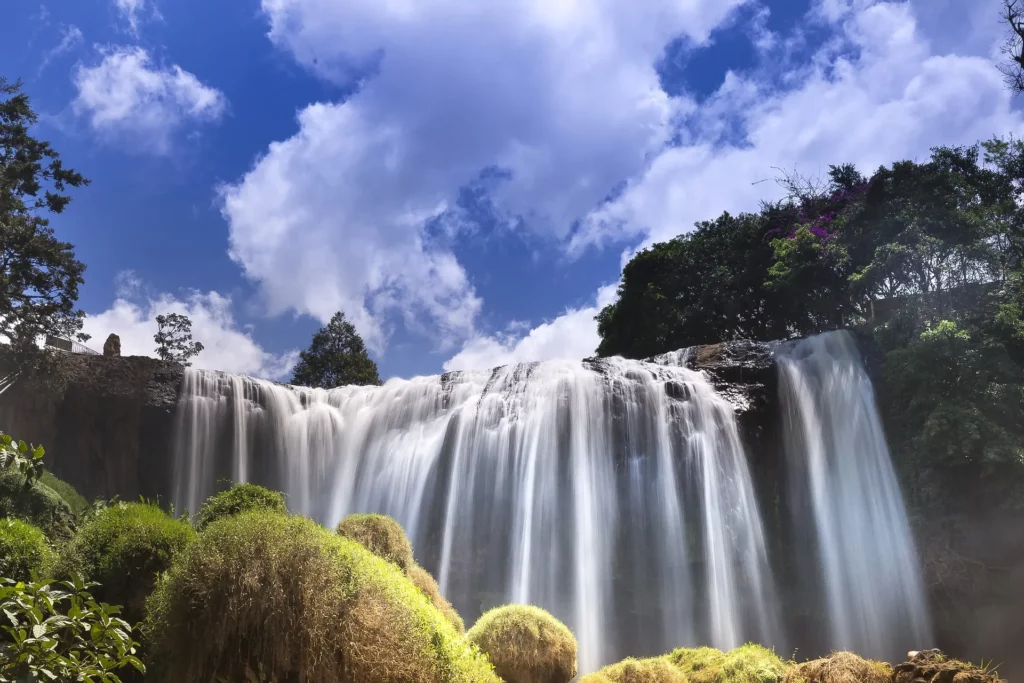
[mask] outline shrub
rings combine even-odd
[[[344,537],[349,538],[359,543],[372,553],[396,564],[405,572],[413,563],[413,555],[411,545],[404,531],[398,522],[389,516],[374,514],[354,514],[343,519],[337,526],[337,533]]]
[[[153,661],[168,683],[208,683],[215,680],[246,681],[247,672],[262,672],[263,680],[315,683],[377,683],[392,682],[499,683],[485,657],[460,636],[397,567],[368,552],[361,544],[339,536],[305,518],[262,511],[250,511],[214,522],[173,563],[147,604],[147,632],[153,651]]]
[[[425,595],[433,606],[438,609],[459,633],[465,633],[464,621],[448,600],[441,593],[440,588],[433,576],[417,564],[413,564],[406,573],[411,582]]]
[[[201,530],[215,520],[240,513],[244,511],[262,509],[284,513],[286,512],[285,498],[283,494],[257,485],[245,483],[235,484],[230,488],[214,495],[207,499],[198,512],[196,523],[197,530]]]
[[[38,526],[51,541],[59,543],[69,540],[74,533],[76,526],[75,517],[68,503],[64,501],[58,493],[40,481],[34,481],[28,485],[25,474],[13,467],[0,468],[0,517],[16,518]]]
[[[581,678],[579,683],[688,683],[688,678],[665,658],[637,659],[629,658],[618,663],[606,667],[595,673],[587,675]]]
[[[80,520],[92,512],[92,504],[83,496],[70,484],[56,477],[46,469],[41,475],[39,482],[54,491],[63,501],[67,503],[76,519]]]
[[[34,571],[41,577],[52,569],[54,556],[43,533],[39,528],[21,520],[13,519],[0,519],[0,577],[11,579],[17,581],[29,581]]]
[[[668,660],[685,674],[691,683],[780,683],[784,678],[791,665],[780,659],[773,651],[756,644],[747,644],[725,653],[713,648],[706,647],[694,648],[680,648],[666,656]]]
[[[59,585],[50,582],[24,583],[0,578],[0,613],[5,617],[0,630],[5,637],[0,637],[0,683],[12,683],[24,681],[99,681],[106,683],[122,683],[117,672],[130,666],[142,673],[146,670],[134,653],[138,643],[134,641],[131,626],[116,616],[119,608],[95,602],[87,590],[90,586],[79,579]]]
[[[577,642],[571,631],[553,616],[539,607],[523,605],[507,605],[492,609],[483,614],[467,634],[467,638],[488,655],[498,674],[506,683],[568,683],[577,673]]]
[[[809,661],[796,665],[789,671],[785,679],[786,683],[889,683],[893,675],[893,671],[889,664],[865,659],[851,652],[835,652],[827,657]]]
[[[60,579],[76,573],[101,585],[96,590],[97,598],[110,603],[124,605],[126,617],[133,622],[143,619],[145,599],[152,590],[157,573],[167,570],[174,556],[194,540],[196,533],[187,522],[174,519],[153,503],[117,503],[99,511],[86,522],[60,555],[55,573]]]

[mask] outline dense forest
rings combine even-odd
[[[759,212],[719,216],[672,240],[641,251],[625,267],[617,301],[599,312],[600,354],[642,358],[684,347],[733,339],[778,340],[847,327],[859,332],[880,359],[879,398],[897,466],[902,472],[912,507],[959,506],[969,509],[982,502],[1017,508],[1024,506],[1024,278],[1024,142],[994,138],[973,147],[936,147],[926,161],[899,161],[866,177],[850,164],[833,166],[821,181],[789,176],[781,180],[788,193],[784,200],[764,204]]]

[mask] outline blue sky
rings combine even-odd
[[[1021,132],[1022,117],[995,67],[1001,35],[998,0],[649,0],[633,3],[568,0],[262,0],[212,3],[195,0],[53,0],[43,4],[17,3],[0,32],[0,74],[22,79],[41,119],[36,131],[93,182],[53,224],[89,267],[80,300],[95,347],[116,331],[126,353],[151,354],[156,314],[174,310],[191,315],[196,337],[207,346],[196,365],[285,379],[298,351],[335,310],[344,310],[367,340],[385,378],[590,354],[597,342],[594,313],[613,299],[622,263],[639,247],[670,238],[721,212],[752,209],[776,192],[773,166],[819,174],[829,163],[853,162],[867,170],[899,158],[922,158],[932,146]]]

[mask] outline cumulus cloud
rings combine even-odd
[[[556,359],[580,359],[593,356],[600,340],[595,319],[600,310],[615,300],[617,284],[602,286],[597,292],[594,305],[568,310],[563,314],[524,333],[521,325],[513,323],[504,334],[476,336],[467,341],[461,350],[443,365],[445,371],[464,370],[481,370],[508,364]]]
[[[646,244],[690,231],[696,221],[713,218],[723,211],[755,210],[761,200],[779,197],[778,186],[762,180],[775,176],[779,167],[811,175],[826,173],[829,164],[852,162],[865,172],[903,158],[924,159],[932,146],[964,144],[1023,129],[1021,113],[1015,110],[997,69],[987,56],[932,53],[929,39],[918,29],[913,4],[861,0],[821,0],[819,14],[836,23],[837,40],[831,41],[812,60],[784,79],[793,85],[777,92],[762,82],[731,74],[684,131],[685,143],[662,151],[622,194],[589,215],[569,244],[574,254],[591,245],[638,238]],[[713,133],[716,120],[737,119],[743,142],[722,144]]]
[[[183,314],[191,318],[193,339],[204,344],[204,349],[192,362],[195,367],[245,374],[276,380],[286,379],[297,361],[299,351],[291,351],[278,355],[267,352],[245,332],[240,329],[233,317],[231,298],[213,291],[205,293],[194,291],[181,298],[165,293],[144,296],[139,279],[131,272],[119,279],[116,299],[108,310],[87,316],[83,331],[93,337],[88,344],[99,350],[110,333],[120,336],[122,355],[138,355],[155,357],[154,336],[157,332],[156,315],[171,313]]]
[[[472,336],[481,302],[447,241],[458,226],[458,190],[493,169],[487,197],[495,212],[554,240],[566,237],[572,225],[623,180],[643,170],[648,156],[660,149],[691,102],[666,95],[654,67],[666,42],[682,35],[701,43],[743,0],[653,0],[641,11],[622,3],[522,0],[470,3],[441,0],[420,3],[313,0],[263,0],[271,41],[326,78],[345,84],[361,78],[358,90],[342,103],[316,103],[299,112],[297,134],[271,146],[242,179],[224,189],[224,214],[230,226],[231,255],[260,286],[272,313],[290,309],[326,320],[337,308],[347,312],[373,349],[382,350],[395,317],[446,347]],[[446,229],[432,230],[438,220]]]
[[[177,65],[166,67],[154,64],[145,48],[135,46],[100,47],[101,63],[91,67],[80,64],[72,76],[78,93],[71,106],[75,113],[86,118],[91,128],[104,138],[129,144],[134,147],[161,154],[171,151],[174,134],[189,125],[219,120],[226,110],[226,98],[220,91],[202,83],[196,76]]]

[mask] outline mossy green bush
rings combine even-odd
[[[353,514],[341,520],[335,529],[339,535],[353,540],[359,543],[372,553],[395,564],[405,572],[413,563],[413,554],[411,545],[404,530],[398,522],[389,516],[377,514]]]
[[[285,498],[283,494],[258,485],[246,483],[240,484],[236,483],[231,488],[213,495],[204,502],[199,511],[196,518],[196,530],[201,530],[215,520],[240,513],[245,511],[262,509],[282,513],[286,512]]]
[[[39,527],[52,542],[61,543],[71,538],[76,528],[75,516],[69,504],[54,490],[41,481],[34,481],[30,487],[25,486],[26,478],[20,471],[12,467],[0,468],[0,516],[20,519]]]
[[[197,534],[188,522],[175,519],[154,503],[116,503],[95,513],[61,551],[55,571],[58,578],[67,578],[74,572],[87,580],[99,583],[94,592],[98,600],[124,606],[124,619],[134,623],[143,618],[145,601],[153,588],[157,574],[168,569],[174,556],[194,541]]]
[[[58,478],[45,469],[38,482],[48,487],[56,493],[67,503],[76,519],[81,520],[92,511],[92,506],[88,500],[83,496],[70,484]]]
[[[687,677],[664,657],[641,659],[629,658],[618,663],[605,667],[599,671],[582,677],[578,683],[688,683]]]
[[[893,677],[893,669],[889,664],[865,659],[853,653],[847,652],[835,652],[826,657],[801,663],[793,666],[785,676],[785,683],[889,683]],[[948,680],[953,681],[952,674]]]
[[[252,510],[213,522],[173,563],[147,604],[148,616],[145,631],[151,646],[151,671],[160,671],[159,683],[208,683],[215,680],[244,681],[248,672],[262,672],[262,680],[301,681],[305,683],[500,683],[485,657],[465,640],[397,567],[368,552],[361,544],[340,536],[305,518]]]
[[[780,683],[792,665],[780,659],[772,650],[759,645],[750,643],[724,653],[717,649],[706,647],[677,649],[665,657],[686,675],[691,683]]]
[[[548,612],[538,607],[525,605],[504,605],[490,610],[482,615],[466,635],[469,640],[487,654],[497,673],[507,683],[567,683],[577,674],[577,641],[570,630]]]
[[[438,583],[430,573],[417,564],[413,564],[406,573],[409,579],[428,599],[433,606],[438,609],[459,633],[465,633],[464,621],[448,600],[442,595]]]
[[[5,518],[0,520],[0,577],[20,581],[30,581],[35,571],[41,579],[45,579],[52,568],[55,557],[42,530],[31,524],[17,519]]]

